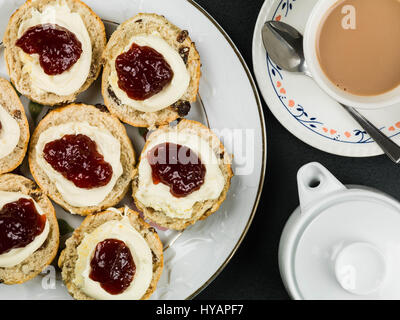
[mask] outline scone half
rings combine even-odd
[[[110,38],[103,55],[104,69],[102,79],[102,92],[105,103],[110,112],[115,115],[124,122],[137,127],[153,127],[167,124],[186,115],[190,109],[190,103],[196,101],[201,73],[200,56],[186,30],[182,30],[168,21],[165,17],[155,14],[141,13],[126,21],[120,25]],[[147,46],[159,52],[169,63],[174,71],[172,82],[155,95],[142,101],[138,101],[130,98],[125,91],[121,89],[118,83],[120,78],[116,70],[116,58],[128,51],[133,42],[140,46]]]
[[[11,172],[21,164],[26,154],[28,146],[30,134],[28,121],[25,112],[24,108],[17,94],[11,84],[6,80],[0,77],[0,174]]]
[[[154,228],[144,222],[138,213],[127,208],[115,209],[110,207],[107,211],[87,216],[81,225],[66,242],[66,247],[62,252],[59,259],[59,266],[62,270],[62,277],[70,294],[76,299],[81,300],[106,299],[130,299],[136,295],[136,300],[145,300],[149,298],[155,290],[163,269],[163,246]],[[95,282],[88,277],[92,270],[88,263],[93,259],[99,241],[109,240],[107,238],[116,238],[116,240],[124,241],[129,248],[133,256],[137,255],[137,259],[133,259],[137,270],[140,274],[136,272],[128,287],[123,292],[114,295],[108,294],[106,290],[101,286],[99,282]],[[128,242],[129,238],[136,239],[136,243],[141,243],[146,249],[133,248]],[[127,232],[131,233],[133,230],[134,234],[131,238]],[[133,287],[139,283],[140,287]],[[118,263],[117,259],[111,261]],[[135,280],[136,276],[141,278]],[[135,252],[131,249],[138,250]]]
[[[39,123],[32,136],[29,153],[29,166],[34,179],[46,194],[70,213],[84,215],[101,211],[120,202],[128,191],[133,174],[135,162],[135,153],[131,142],[122,123],[107,111],[93,106],[81,104],[72,104],[67,106],[53,110]],[[104,177],[108,177],[103,184],[99,184]],[[88,156],[85,148],[89,148],[91,150]],[[104,172],[108,172],[108,176],[103,176]],[[99,175],[97,168],[101,168]],[[89,171],[84,171],[87,166]]]
[[[182,230],[199,220],[203,220],[219,209],[227,194],[233,174],[231,167],[231,157],[227,152],[217,136],[209,129],[199,122],[183,119],[175,127],[164,126],[153,132],[148,138],[140,157],[140,161],[136,169],[132,190],[136,206],[143,212],[145,217],[159,225],[169,229]],[[197,175],[193,181],[200,181],[198,187],[188,194],[180,195],[176,192],[172,192],[174,185],[168,182],[168,176],[159,177],[155,180],[162,180],[155,183],[153,167],[149,155],[160,151],[153,151],[167,142],[172,147],[177,146],[189,148],[200,161],[193,161],[204,165],[202,182],[198,178],[202,174],[197,167],[190,169],[161,168],[161,171],[168,172],[169,178],[174,179],[178,174],[184,182],[185,176],[185,171]],[[170,164],[169,159],[173,159],[172,150],[164,163]],[[187,187],[192,181],[190,179],[185,182]],[[156,160],[153,164],[164,160],[162,155],[160,161]],[[181,154],[182,147],[176,153]],[[187,163],[192,163],[190,159]]]
[[[33,201],[39,214],[46,216],[46,224],[41,234],[37,235],[32,242],[23,247],[16,247],[7,252],[0,255],[0,281],[6,284],[18,284],[26,282],[42,272],[44,268],[52,262],[57,253],[59,242],[59,230],[54,208],[51,202],[43,192],[38,187],[34,182],[24,177],[12,174],[5,174],[0,176],[0,203],[2,204],[0,210],[5,214],[3,211],[5,205],[23,198],[28,198]],[[0,214],[0,219],[4,218]],[[2,235],[1,239],[4,239],[4,235]]]
[[[106,44],[106,36],[104,24],[98,16],[85,4],[79,0],[27,0],[11,17],[5,32],[3,42],[5,46],[5,58],[9,76],[18,91],[32,100],[41,104],[51,106],[73,102],[78,94],[86,90],[97,78],[101,70],[101,57]],[[55,24],[73,33],[81,44],[82,53],[79,58],[71,67],[60,74],[52,75],[45,73],[40,63],[38,54],[27,54],[16,43],[24,34],[28,30],[32,27],[46,24]]]

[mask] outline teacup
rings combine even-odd
[[[331,9],[338,3],[343,2],[343,0],[319,0],[313,9],[307,23],[304,35],[304,53],[307,65],[312,76],[319,86],[330,96],[341,103],[352,107],[364,109],[375,109],[393,105],[400,102],[400,86],[394,87],[394,89],[375,95],[359,95],[344,90],[336,85],[329,79],[320,63],[318,56],[318,42],[320,33],[320,29]],[[399,41],[399,39],[386,39],[389,41]],[[378,6],[380,1],[376,1]],[[368,68],[368,64],[364,67]],[[382,34],[383,38],[386,35]]]

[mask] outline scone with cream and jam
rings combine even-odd
[[[106,37],[104,24],[98,16],[85,4],[79,0],[29,0],[11,16],[3,41],[5,46],[5,57],[9,75],[13,83],[18,91],[32,100],[45,105],[57,105],[74,101],[78,94],[86,90],[99,75],[101,68],[101,57],[106,44]]]
[[[106,108],[101,109],[93,106],[78,104],[73,104],[52,111],[39,123],[32,136],[29,154],[29,163],[32,174],[38,184],[53,200],[71,213],[85,215],[103,210],[120,202],[128,190],[133,174],[135,159],[135,154],[130,140],[122,123],[108,112]]]
[[[145,217],[159,225],[170,229],[181,230],[199,220],[203,220],[216,211],[225,199],[230,185],[230,181],[233,174],[231,168],[231,158],[218,138],[212,131],[198,122],[182,119],[176,127],[163,126],[150,135],[142,152],[133,182],[133,197],[138,208],[143,211]]]
[[[31,279],[43,271],[44,268],[51,263],[57,253],[59,242],[59,230],[54,208],[50,201],[34,182],[24,177],[12,174],[5,174],[0,176],[0,282],[7,284],[17,284],[25,282]]]
[[[141,13],[121,24],[110,38],[103,55],[104,72],[102,78],[102,92],[106,106],[109,110],[124,122],[137,127],[153,127],[169,123],[188,114],[190,107],[190,103],[196,101],[201,73],[200,68],[200,57],[186,30],[182,30],[169,22],[165,17],[154,14]]]
[[[20,165],[25,157],[28,146],[30,134],[28,121],[25,112],[24,108],[17,94],[10,83],[7,80],[0,78],[0,174],[12,171]]]
[[[81,300],[143,300],[148,299],[155,290],[163,268],[163,246],[154,228],[143,221],[137,213],[127,208],[123,209],[110,208],[104,212],[91,215],[85,218],[81,225],[66,242],[66,248],[62,252],[59,259],[59,265],[62,270],[62,277],[70,294],[76,299]]]

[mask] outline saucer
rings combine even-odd
[[[253,38],[253,62],[255,75],[261,92],[270,110],[282,125],[299,139],[308,144],[323,151],[341,156],[356,157],[367,157],[381,155],[383,151],[350,115],[334,100],[330,97],[310,78],[306,76],[281,70],[277,65],[273,63],[267,54],[262,42],[261,31],[264,21],[273,20],[283,21],[293,26],[303,34],[308,17],[317,0],[298,1],[292,0],[266,0],[258,17]],[[400,103],[390,107],[372,110],[358,110],[385,134],[400,144]]]

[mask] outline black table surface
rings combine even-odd
[[[400,185],[397,180],[400,176],[399,168],[385,156],[365,158],[345,158],[322,152],[307,145],[288,132],[276,119],[262,99],[268,139],[268,150],[266,179],[259,207],[249,231],[241,246],[226,268],[222,272],[211,284],[198,295],[196,299],[271,299],[275,300],[290,299],[280,278],[278,263],[278,248],[281,232],[289,216],[298,205],[298,198],[296,180],[296,173],[301,166],[307,163],[315,161],[319,162],[325,166],[341,181],[346,184],[354,184],[370,186],[381,190],[396,198],[400,198]],[[213,16],[229,35],[238,48],[251,70],[253,70],[252,57],[252,36],[258,14],[264,0],[196,0],[200,5]]]

